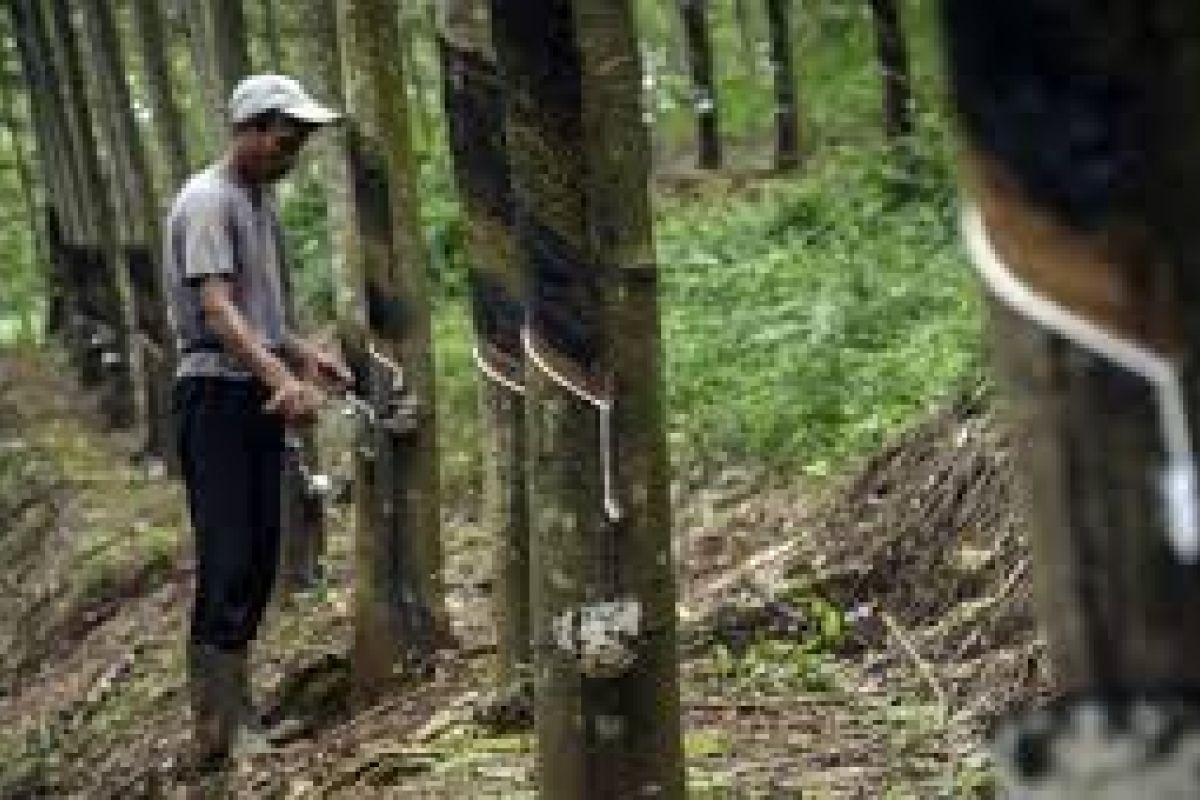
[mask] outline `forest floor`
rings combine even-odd
[[[677,547],[681,563],[681,668],[689,781],[693,797],[924,798],[989,797],[994,791],[985,733],[998,716],[1037,697],[1048,684],[1043,650],[1031,619],[1028,562],[1012,488],[1010,439],[986,414],[986,399],[968,397],[925,419],[843,479],[820,491],[766,481],[751,471],[729,470],[699,486],[675,487]],[[182,640],[191,579],[180,490],[132,465],[130,437],[101,433],[88,395],[66,380],[66,365],[52,353],[0,351],[0,629],[0,797],[177,797],[188,792],[181,756],[188,735]],[[446,509],[448,599],[461,649],[441,654],[434,676],[367,709],[352,709],[348,701],[347,656],[352,608],[347,510],[332,511],[326,583],[276,604],[254,655],[258,695],[305,717],[308,734],[275,752],[241,760],[226,781],[230,797],[534,797],[536,764],[531,734],[494,735],[473,724],[471,709],[488,686],[490,647],[488,543],[468,507]]]

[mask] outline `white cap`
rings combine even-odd
[[[343,115],[326,107],[314,100],[297,80],[283,75],[263,74],[247,77],[238,83],[229,100],[230,123],[239,124],[267,112],[276,111],[299,121],[314,125],[325,125],[340,120]]]

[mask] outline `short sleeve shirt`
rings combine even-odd
[[[192,177],[177,195],[166,222],[163,265],[171,323],[181,355],[178,375],[250,378],[250,372],[234,356],[223,351],[219,338],[206,323],[200,300],[200,286],[205,278],[216,276],[231,283],[233,301],[268,348],[279,348],[286,335],[286,318],[282,285],[282,243],[275,201],[269,192],[243,185],[234,179],[227,164],[218,163]]]

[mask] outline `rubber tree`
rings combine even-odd
[[[912,82],[911,71],[899,6],[897,0],[869,0],[874,29],[878,64],[882,77],[884,131],[889,140],[900,141],[910,139],[914,132]]]
[[[240,79],[251,73],[249,37],[243,0],[183,0],[189,36],[189,43],[197,84],[208,110],[202,125],[209,153],[216,153],[222,143],[228,112],[227,105],[230,94]]]
[[[191,172],[185,126],[171,72],[166,24],[160,0],[132,0],[133,26],[138,35],[146,85],[153,113],[153,129],[157,137],[166,193],[159,196],[169,196],[180,188]]]
[[[46,91],[43,77],[38,74],[40,67],[29,63],[27,32],[19,29],[10,2],[6,18],[12,46],[6,44],[2,52],[5,74],[0,109],[6,120],[24,201],[30,216],[30,226],[35,258],[43,270],[46,301],[45,333],[49,336],[63,336],[73,290],[61,269],[59,242],[52,237],[51,227],[57,227],[56,201],[64,190],[61,173],[63,155],[46,126],[44,100],[38,93]],[[22,127],[18,121],[18,105],[22,96],[27,110],[26,124]],[[38,191],[37,172],[41,174],[41,192]]]
[[[98,382],[101,387],[101,406],[109,425],[126,428],[133,422],[136,408],[133,385],[129,297],[112,190],[105,179],[101,162],[101,146],[95,114],[89,102],[79,41],[67,0],[54,0],[40,6],[39,13],[45,15],[46,30],[54,33],[44,50],[53,53],[62,77],[68,131],[80,170],[77,189],[83,193],[82,205],[88,220],[84,245],[74,255],[80,283],[84,288],[83,315],[89,319],[91,349],[85,363],[84,382]]]
[[[723,152],[720,134],[718,97],[708,16],[709,0],[678,0],[694,92],[693,110],[696,116],[697,127],[698,165],[703,169],[717,169],[722,166]]]
[[[417,187],[398,22],[394,6],[386,0],[338,0],[338,27],[349,118],[347,126],[353,245],[350,250],[351,263],[361,285],[367,329],[358,335],[355,361],[374,409],[361,442],[357,479],[356,600],[353,671],[355,691],[365,701],[393,684],[396,671],[412,673],[412,665],[420,665],[449,631],[442,588],[438,464],[427,272],[428,258],[419,220]]]
[[[1119,0],[1106,4],[1020,0],[999,4],[946,0],[942,5],[950,76],[963,138],[966,240],[992,301],[992,330],[1014,422],[1023,433],[1020,466],[1031,504],[1030,532],[1038,607],[1050,647],[1059,698],[1047,708],[1011,724],[998,739],[998,766],[1007,788],[1023,798],[1191,797],[1200,793],[1195,742],[1200,734],[1200,645],[1190,628],[1200,609],[1200,522],[1196,470],[1200,319],[1192,307],[1200,301],[1200,109],[1193,99],[1200,90],[1200,6],[1163,0]]]
[[[443,0],[439,8],[444,101],[457,188],[464,210],[472,308],[476,337],[475,355],[480,374],[481,442],[484,466],[484,509],[482,525],[494,543],[496,590],[494,609],[499,644],[498,701],[520,702],[532,694],[532,662],[529,598],[529,527],[525,453],[525,381],[521,337],[524,314],[524,297],[505,135],[505,104],[492,41],[488,0]]]
[[[799,104],[792,32],[791,0],[765,0],[766,13],[770,36],[770,48],[775,97],[776,148],[775,163],[777,170],[789,170],[799,166],[801,154]]]
[[[283,38],[280,25],[277,0],[260,0],[260,13],[266,48],[266,62],[269,69],[276,72],[285,72],[285,57],[283,43]]]
[[[618,0],[492,0],[493,33],[506,94],[506,130],[520,248],[528,289],[527,324],[522,336],[527,378],[526,413],[531,534],[531,592],[539,784],[546,798],[679,797],[684,796],[668,482],[663,415],[657,284],[648,193],[649,145],[640,103],[641,69],[630,1]]]
[[[91,333],[85,324],[90,275],[82,269],[82,253],[91,231],[88,210],[82,202],[80,157],[67,114],[65,86],[59,64],[51,48],[45,17],[31,0],[11,0],[7,3],[15,41],[29,88],[29,99],[38,135],[39,153],[47,196],[46,230],[52,259],[51,274],[56,277],[50,284],[50,320],[56,320],[75,369],[82,375]]]
[[[175,363],[174,345],[169,327],[165,293],[159,269],[161,204],[154,183],[149,155],[134,113],[133,101],[125,70],[124,46],[117,27],[112,4],[106,0],[82,0],[92,74],[100,104],[109,124],[101,126],[115,168],[112,183],[118,187],[125,219],[123,253],[133,301],[137,347],[144,370],[142,385],[146,410],[147,436],[145,451],[150,456],[173,463],[174,427],[170,401]]]

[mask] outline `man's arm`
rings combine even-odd
[[[299,420],[311,417],[322,402],[321,394],[312,386],[298,379],[288,368],[285,363],[268,348],[246,320],[234,301],[228,281],[218,275],[204,278],[200,288],[200,303],[208,325],[221,341],[226,350],[243,364],[271,390],[272,396],[265,409],[269,411],[279,410],[286,418]]]

